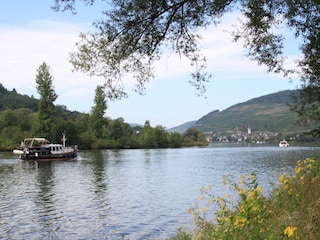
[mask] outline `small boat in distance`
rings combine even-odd
[[[289,144],[284,138],[281,142],[280,140],[279,147],[289,147]]]
[[[38,161],[43,160],[41,161],[52,160],[63,160],[72,159],[76,157],[78,152],[77,146],[66,146],[66,140],[65,134],[62,134],[62,144],[58,144],[50,143],[47,139],[43,138],[27,138],[22,142],[20,147],[13,150],[13,153],[19,156],[20,159],[25,160],[34,160]]]

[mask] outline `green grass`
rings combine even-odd
[[[194,207],[190,208],[188,212],[194,217],[196,228],[192,233],[186,232],[180,229],[175,240],[190,240],[201,239],[205,240],[224,239],[252,240],[267,239],[271,240],[286,239],[306,239],[313,240],[320,239],[320,161],[318,161],[308,158],[302,161],[298,161],[293,175],[289,178],[286,174],[282,174],[279,178],[279,182],[274,188],[271,194],[267,198],[263,194],[263,189],[259,186],[255,172],[249,176],[241,175],[239,183],[234,183],[230,181],[230,177],[226,177],[224,181],[225,185],[232,191],[233,189],[237,194],[237,198],[233,200],[230,196],[222,197],[215,197],[212,193],[211,187],[209,186],[202,188],[199,203]],[[205,216],[215,216],[211,219]]]

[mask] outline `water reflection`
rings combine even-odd
[[[184,213],[199,197],[199,188],[211,184],[215,195],[224,197],[228,190],[222,183],[222,176],[229,173],[233,175],[234,181],[238,181],[241,174],[249,174],[253,171],[257,173],[258,180],[264,189],[270,189],[270,182],[275,182],[282,172],[292,172],[297,160],[315,156],[319,153],[320,148],[296,148],[280,149],[276,147],[260,146],[260,147],[222,145],[203,148],[137,150],[117,150],[87,151],[79,152],[78,161],[46,162],[38,164],[7,158],[0,158],[0,239],[122,239],[164,239],[175,235],[177,227],[192,227],[192,217]]]
[[[93,186],[95,186],[95,193],[105,193],[107,189],[107,171],[106,166],[108,159],[108,157],[102,154],[102,151],[97,150],[99,151],[92,151],[91,159],[90,164],[92,167],[92,175],[94,178],[93,182]]]
[[[36,194],[34,197],[33,201],[35,205],[34,209],[37,213],[37,219],[39,223],[39,231],[43,238],[54,237],[56,232],[60,228],[59,221],[55,221],[59,218],[58,213],[55,204],[55,200],[56,198],[54,190],[54,169],[53,162],[49,161],[47,162],[34,162],[37,167],[37,181],[36,186],[38,186],[38,189],[36,189]]]

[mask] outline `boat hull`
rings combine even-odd
[[[56,154],[40,154],[42,155],[34,154],[21,154],[19,157],[20,159],[25,160],[45,161],[58,160],[68,160],[75,159],[77,156],[77,151],[73,151],[75,152],[62,153]]]
[[[289,144],[284,138],[281,142],[280,140],[279,147],[283,147],[281,148],[285,147],[289,147]]]

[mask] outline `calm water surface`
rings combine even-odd
[[[275,183],[282,172],[291,172],[297,160],[320,155],[320,147],[298,147],[282,148],[266,146],[211,145],[205,148],[165,149],[155,150],[81,151],[76,161],[48,162],[37,164],[33,162],[25,162],[17,159],[11,154],[0,154],[0,239],[156,239],[162,239],[174,236],[178,227],[193,229],[193,221],[191,216],[186,214],[186,210],[199,200],[199,188],[211,184],[216,196],[224,196],[228,191],[222,182],[222,176],[228,173],[232,173],[236,182],[241,174],[249,174],[254,170],[258,175],[258,180],[265,191],[271,191],[270,183]]]

